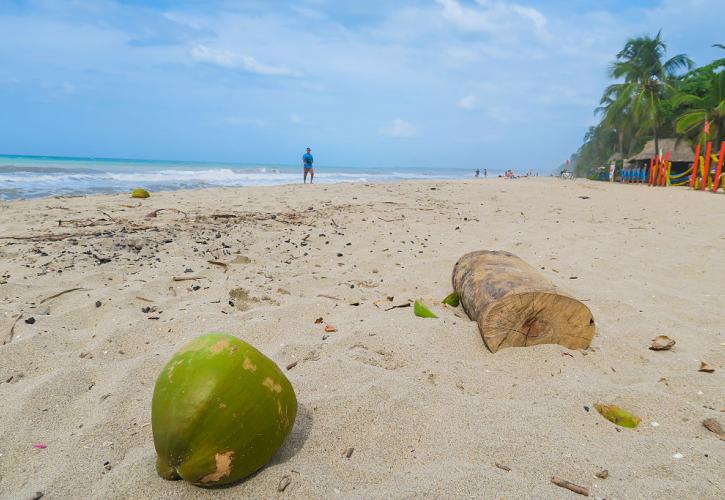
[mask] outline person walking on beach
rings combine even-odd
[[[475,173],[475,177],[478,178],[480,174],[480,170],[478,169],[476,169]]]
[[[306,147],[306,153],[302,157],[304,173],[303,176],[303,183],[306,183],[307,175],[310,174],[310,184],[314,183],[313,182],[314,176],[314,172],[313,165],[314,159],[311,153],[311,149]]]

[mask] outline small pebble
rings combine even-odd
[[[343,254],[341,253],[337,253],[337,257],[343,257]]]
[[[190,268],[186,268],[184,271],[184,273],[192,273],[193,271],[194,270]]]
[[[201,288],[200,285],[193,285],[192,288],[193,291],[197,291]]]
[[[95,303],[95,307],[97,308],[101,307],[102,303],[100,300],[97,300]]]
[[[671,456],[675,459],[681,459],[685,456],[684,455],[680,453],[676,453]]]
[[[652,427],[658,427],[660,424],[658,422],[654,421],[652,421],[651,424]]]
[[[34,493],[35,494],[31,497],[32,499],[33,500],[37,500],[43,497],[44,495],[45,494],[41,491],[38,491]]]
[[[31,325],[35,323],[35,318],[33,317],[28,317],[25,321],[26,324],[30,324]]]

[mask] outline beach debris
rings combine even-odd
[[[337,328],[332,325],[328,324],[326,324],[324,328],[324,331],[327,333],[332,333],[337,332]]]
[[[288,475],[284,475],[280,480],[277,486],[277,491],[280,492],[284,492],[286,488],[290,485],[291,481],[291,477]]]
[[[414,315],[423,318],[432,318],[434,319],[439,317],[428,309],[419,299],[414,302]]]
[[[23,321],[27,324],[31,325],[35,323],[36,322],[35,318],[31,316],[27,318]]]
[[[442,300],[442,303],[446,304],[453,307],[458,307],[460,303],[460,298],[457,292],[454,291]]]
[[[716,419],[712,418],[707,419],[703,420],[702,425],[711,432],[717,435],[720,440],[725,440],[725,431],[721,425]]]
[[[44,492],[40,491],[36,491],[32,497],[30,498],[33,500],[38,500],[44,496]]]
[[[395,305],[385,309],[385,311],[388,311],[393,309],[402,308],[406,308],[411,306],[411,304],[410,302],[406,302],[406,303]]]
[[[98,308],[100,308],[102,306],[102,302],[99,300],[98,299],[95,303],[95,307]]]
[[[697,371],[708,373],[712,373],[716,370],[713,367],[706,362],[705,361],[701,361],[701,363],[700,367]]]
[[[352,455],[354,451],[354,447],[351,447],[347,449],[344,455],[347,459],[351,458]]]
[[[12,320],[11,326],[9,331],[9,335],[7,339],[3,341],[0,345],[4,345],[9,343],[12,342],[15,332],[15,327],[18,321],[22,318],[23,314],[22,312],[18,314],[17,314],[15,318]]]
[[[112,468],[110,461],[105,461],[103,464],[104,468],[106,471],[110,471]]]
[[[381,307],[382,305],[386,305],[394,300],[394,296],[389,296],[384,299],[380,299],[373,301],[373,304],[377,307]]]
[[[88,290],[86,288],[78,287],[74,287],[60,292],[45,298],[38,303],[42,304],[56,298],[68,293],[70,293],[76,291],[84,291]]]
[[[684,458],[684,456],[683,454],[678,452],[678,453],[673,454],[672,457],[673,458],[678,460]]]
[[[602,479],[606,479],[609,477],[609,473],[608,470],[605,469],[601,471],[597,473],[596,472],[596,477]]]
[[[165,479],[184,479],[198,486],[220,486],[235,482],[257,471],[268,462],[282,445],[292,429],[297,412],[297,402],[294,390],[288,379],[273,361],[247,343],[231,335],[216,333],[197,337],[174,354],[164,367],[156,381],[151,404],[153,441],[158,455],[156,466],[158,474]],[[180,457],[175,450],[182,446],[187,452]],[[192,446],[203,437],[205,447]],[[246,432],[228,432],[233,428],[243,428]],[[209,450],[213,450],[213,460],[210,464]]]
[[[597,402],[594,406],[603,417],[617,425],[628,428],[634,428],[638,426],[641,421],[641,418],[615,405],[605,405]]]
[[[672,339],[665,335],[660,335],[652,339],[649,349],[654,351],[667,350],[671,349],[677,342],[673,339]]]
[[[154,300],[150,299],[140,296],[136,296],[135,298],[142,301],[150,303],[156,302]]]
[[[283,288],[279,287],[281,288],[277,288],[277,293],[284,295],[291,295],[291,293],[287,290]]]
[[[649,423],[651,424],[650,425],[655,428],[660,426],[659,422],[653,421]]]
[[[46,449],[47,447],[47,445],[42,443],[37,443],[32,445],[32,447],[36,449]]]
[[[190,276],[186,277],[172,277],[173,281],[177,282],[195,280],[204,279],[207,277],[203,276]]]
[[[146,218],[156,218],[160,212],[165,211],[172,211],[177,212],[183,214],[185,218],[189,216],[188,215],[187,213],[178,209],[172,208],[159,208],[145,215]]]
[[[315,319],[314,323],[317,324],[322,324],[323,322],[323,318],[321,317],[317,317],[319,318]]]
[[[585,496],[589,496],[589,492],[588,488],[578,485],[563,479],[557,476],[553,476],[551,479],[552,483],[558,486],[569,490],[575,493]]]
[[[580,196],[577,198],[585,200],[587,199],[591,199],[590,198],[589,196]]]
[[[324,294],[318,294],[317,296],[319,297],[331,299],[332,300],[341,301],[342,299],[338,297]]]
[[[223,267],[224,271],[224,273],[227,273],[228,269],[228,264],[224,262],[218,261],[208,260],[207,262],[210,264],[218,266]]]
[[[495,464],[496,467],[505,471],[510,472],[511,470],[511,468],[505,465],[504,465],[497,462]]]
[[[298,362],[299,361],[295,361],[290,363],[286,366],[286,370],[290,370],[295,367],[297,366]]]
[[[466,254],[457,261],[452,274],[453,289],[459,294],[461,304],[468,317],[477,322],[482,339],[491,352],[507,347],[523,347],[541,344],[558,344],[570,349],[583,349],[589,346],[595,333],[595,321],[589,308],[582,302],[564,293],[540,273],[518,257],[508,252],[483,250]]]
[[[142,188],[134,188],[131,193],[131,197],[134,198],[144,199],[150,197],[150,193],[146,190]]]

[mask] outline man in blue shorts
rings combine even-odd
[[[302,156],[303,166],[304,172],[303,183],[306,183],[308,172],[310,175],[310,183],[313,184],[314,174],[313,163],[314,159],[311,153],[311,149],[306,147],[306,153]]]

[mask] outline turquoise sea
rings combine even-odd
[[[142,187],[154,191],[200,188],[204,187],[270,185],[300,183],[302,178],[302,170],[300,166],[209,162],[138,160],[101,158],[5,155],[0,155],[0,200],[6,200],[61,195],[75,195],[124,192],[136,187]],[[460,179],[473,177],[474,169],[441,168],[437,169],[408,167],[392,168],[364,168],[319,165],[315,169],[315,183],[361,182],[374,183],[418,179]],[[489,178],[498,173],[489,169]]]

